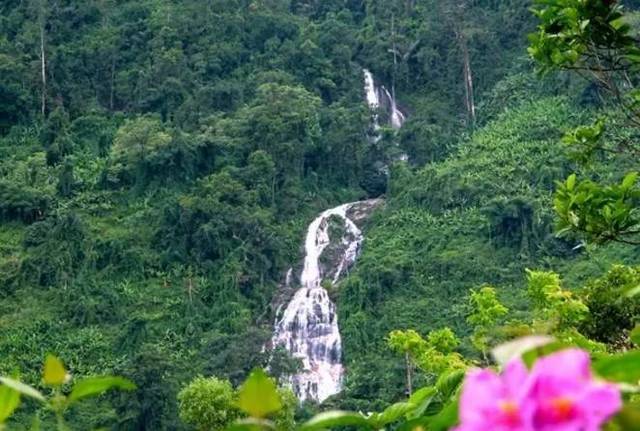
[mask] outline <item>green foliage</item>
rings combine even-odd
[[[207,378],[200,376],[193,380],[179,392],[178,396],[179,410],[180,417],[184,422],[193,426],[199,430],[218,430],[223,429],[238,417],[239,413],[235,405],[235,395],[232,386],[228,381],[222,380],[212,377]]]
[[[253,429],[250,427],[257,427],[261,429],[281,429],[305,431],[332,429],[344,427],[351,427],[364,430],[382,430],[393,424],[399,424],[400,429],[413,429],[417,426],[424,425],[444,430],[449,428],[457,422],[457,405],[458,391],[465,373],[461,371],[453,371],[442,375],[434,386],[422,388],[414,393],[408,400],[388,406],[384,411],[366,414],[346,411],[333,410],[320,413],[298,426],[291,422],[287,428],[281,428],[278,422],[274,423],[264,420],[262,416],[271,402],[269,399],[263,400],[257,398],[250,404],[259,416],[252,416],[248,419],[242,419],[226,429],[233,430]],[[272,392],[265,387],[263,391]],[[256,378],[250,375],[249,380]]]
[[[553,328],[559,330],[577,326],[587,317],[589,310],[587,306],[579,299],[575,298],[572,292],[562,289],[559,275],[551,272],[544,272],[527,270],[528,287],[527,291],[534,307],[534,316],[542,322],[552,325]]]
[[[624,67],[616,64],[616,59],[607,54],[607,50],[620,50],[631,62],[637,54],[630,32],[631,28],[623,19],[622,6],[614,1],[544,0],[536,1],[535,14],[540,21],[537,32],[530,35],[531,45],[528,53],[546,70],[557,68],[575,68],[579,69]]]
[[[415,388],[435,380],[435,373],[476,359],[472,347],[474,330],[490,331],[489,317],[467,322],[469,290],[486,283],[496,286],[513,319],[532,329],[522,274],[525,267],[561,267],[568,286],[577,285],[613,260],[632,261],[635,252],[603,247],[595,251],[576,249],[573,240],[552,237],[551,191],[555,180],[568,176],[570,166],[557,142],[566,131],[586,119],[573,94],[596,101],[593,89],[551,77],[539,84],[522,58],[523,34],[534,26],[527,1],[492,2],[336,1],[213,1],[183,0],[22,2],[0,1],[0,354],[3,374],[19,367],[32,370],[20,377],[25,384],[41,385],[37,362],[49,351],[60,352],[76,381],[76,395],[64,384],[61,392],[84,401],[66,412],[70,426],[79,429],[182,429],[175,400],[181,387],[199,375],[215,375],[237,386],[255,366],[265,365],[261,350],[268,340],[273,319],[272,300],[286,270],[298,260],[305,226],[321,210],[338,203],[385,194],[387,207],[368,223],[362,255],[348,277],[331,287],[337,299],[347,373],[344,393],[330,401],[346,409],[375,412],[365,426],[393,428],[406,418],[409,428],[442,429],[455,421],[455,384],[444,380],[404,402],[405,370],[418,366],[412,380]],[[374,141],[362,88],[362,66],[373,71],[377,82],[395,94],[409,121],[398,132],[384,126]],[[636,138],[612,113],[603,132],[597,124],[573,133],[572,152],[584,152],[599,169],[603,154],[635,147]],[[627,56],[626,27],[598,18],[601,9],[581,5],[577,12],[594,16],[585,28],[575,27],[570,13],[558,22],[583,40],[603,27],[619,43],[614,48]],[[243,424],[293,429],[293,396],[279,389],[281,411]],[[107,386],[124,384],[116,379],[85,380],[103,370],[126,376],[139,385],[136,393],[83,400]],[[551,307],[565,326],[565,338],[579,339],[589,317],[575,331],[572,300],[555,298]],[[415,328],[415,334],[395,349],[420,353],[403,366],[384,339],[395,328]],[[618,185],[601,201],[616,208],[607,228],[618,228],[618,205],[635,221],[634,198],[617,199]],[[620,167],[633,171],[632,161],[616,159],[600,176],[611,183],[620,182]],[[555,10],[545,14],[544,50],[571,40],[551,41]],[[10,413],[15,397],[0,386],[0,415]],[[286,357],[271,371],[278,377],[300,366]],[[29,427],[31,403],[14,418],[16,428]],[[326,415],[327,420],[363,421],[362,414]],[[624,92],[626,112],[638,95]],[[477,315],[502,314],[495,304]],[[477,119],[473,118],[469,98],[475,95]],[[634,59],[616,54],[623,65],[631,65]],[[388,114],[383,106],[377,114],[383,124]],[[408,163],[396,162],[402,152],[410,156]],[[42,428],[54,427],[44,416]]]
[[[638,366],[640,362],[640,351],[635,350],[628,352],[614,355],[604,356],[595,361],[594,366],[594,370],[603,378],[612,381],[637,385],[640,380],[640,370]]]
[[[450,328],[443,328],[429,333],[426,340],[413,330],[401,331],[392,331],[389,335],[387,341],[390,347],[397,352],[408,354],[419,368],[428,373],[441,374],[449,371],[463,368],[466,366],[461,355],[453,350],[459,346],[460,342]]]
[[[637,173],[630,173],[618,184],[604,186],[589,180],[578,181],[575,174],[567,178],[566,182],[559,182],[554,204],[556,212],[559,216],[558,227],[561,233],[568,231],[576,231],[582,233],[588,239],[598,243],[617,241],[630,244],[637,244],[636,237],[640,223],[638,212],[638,204],[640,200],[640,192],[635,186]]]
[[[56,357],[48,354],[45,361],[42,374],[43,383],[51,389],[51,394],[48,398],[35,388],[16,379],[7,377],[0,377],[0,427],[10,417],[14,410],[18,407],[21,395],[34,399],[43,404],[44,408],[55,415],[58,430],[63,431],[69,429],[65,423],[64,416],[67,411],[79,401],[87,398],[100,395],[110,390],[115,389],[130,391],[137,387],[129,380],[119,377],[109,377],[111,376],[85,378],[74,383],[69,393],[65,395],[68,389],[62,387],[71,381],[71,377],[66,370],[62,362]]]
[[[142,117],[137,119],[128,121],[122,126],[118,130],[114,138],[112,149],[112,157],[115,163],[122,165],[122,169],[135,172],[144,172],[144,165],[168,147],[172,140],[170,135],[164,131],[161,123],[158,119],[150,117]]]
[[[580,328],[584,334],[595,340],[616,346],[628,344],[627,334],[635,325],[640,314],[640,302],[637,296],[632,293],[640,283],[640,275],[635,267],[615,266],[600,278],[590,281],[581,295],[586,305],[589,309],[589,314],[586,320],[581,323]]]
[[[1,201],[0,208],[0,216],[4,221],[18,220],[27,223],[32,223],[43,218],[48,211],[51,201],[51,196],[37,189],[31,187],[21,186],[8,181],[0,181],[0,197]]]
[[[629,75],[635,74],[640,63],[640,51],[636,45],[628,18],[619,2],[604,2],[568,0],[549,1],[539,1],[534,11],[539,20],[538,32],[530,36],[531,43],[529,53],[545,71],[560,69],[573,70],[591,80],[609,95],[610,99],[626,117],[628,126],[638,128],[637,92]],[[578,233],[589,240],[601,243],[612,241],[636,244],[638,193],[634,186],[637,174],[631,171],[619,184],[608,185],[590,180],[577,181],[575,174],[571,176],[563,183],[559,183],[555,201],[555,208],[560,220],[558,229]],[[627,142],[616,146],[613,151],[601,143],[604,130],[604,120],[598,120],[591,126],[582,126],[566,136],[563,141],[578,148],[574,157],[583,162],[592,160],[596,152],[601,153],[607,150],[633,156],[638,154],[635,144]]]
[[[181,419],[186,423],[203,430],[236,429],[251,428],[254,424],[282,431],[295,429],[295,411],[298,404],[298,400],[290,389],[284,388],[276,388],[274,380],[269,377],[260,369],[254,369],[242,385],[235,391],[229,381],[218,379],[214,377],[207,378],[198,376],[182,389],[178,395],[178,402]]]
[[[509,312],[508,308],[501,304],[497,297],[496,290],[488,285],[477,290],[471,290],[469,297],[469,306],[471,312],[467,318],[467,322],[473,326],[473,332],[471,341],[474,347],[480,351],[486,356],[489,346],[492,332],[501,319]]]

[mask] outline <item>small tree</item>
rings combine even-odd
[[[139,181],[144,180],[149,159],[164,149],[168,148],[172,142],[172,137],[165,129],[159,119],[150,116],[146,116],[131,120],[126,121],[124,125],[119,128],[115,136],[111,150],[114,160],[121,165],[124,170],[129,172],[134,171]]]
[[[581,322],[580,329],[586,336],[614,347],[619,348],[629,345],[629,333],[639,321],[640,315],[640,298],[637,294],[640,283],[640,268],[635,268],[617,265],[609,270],[607,274],[600,278],[590,281],[581,293],[582,297],[590,312],[586,319]]]
[[[559,274],[551,272],[537,271],[527,270],[528,290],[528,294],[533,303],[534,309],[534,316],[539,321],[550,323],[552,331],[559,331],[574,328],[587,317],[589,310],[585,304],[574,296],[572,292],[566,290],[561,287]]]
[[[471,340],[473,346],[481,352],[486,362],[487,359],[487,352],[489,348],[490,334],[497,324],[508,312],[508,308],[501,304],[496,295],[496,290],[492,287],[486,286],[476,290],[472,290],[469,299],[469,305],[472,313],[467,317],[467,322],[471,324],[474,328]]]
[[[395,351],[405,355],[407,378],[407,390],[411,394],[413,390],[413,364],[426,373],[435,374],[441,374],[451,371],[465,368],[465,363],[461,355],[454,351],[460,344],[459,340],[450,328],[446,327],[441,329],[429,332],[425,340],[416,330],[392,331],[387,338],[388,345]]]
[[[198,431],[211,431],[223,429],[232,422],[239,417],[239,411],[235,405],[235,394],[230,382],[212,377],[207,378],[199,376],[180,391],[178,397],[180,418],[186,423],[194,426]]]

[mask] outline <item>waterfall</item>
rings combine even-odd
[[[322,283],[325,279],[336,283],[355,262],[363,239],[362,233],[354,221],[359,210],[369,211],[381,201],[372,200],[345,204],[325,211],[309,225],[306,236],[304,265],[299,278],[301,285],[276,322],[272,343],[273,347],[283,346],[295,357],[301,359],[304,370],[288,379],[300,401],[309,399],[321,402],[341,390],[344,370],[342,364],[342,347],[335,304],[331,300]],[[340,238],[332,238],[330,233],[332,226],[343,232]],[[291,282],[292,276],[288,271],[287,279]],[[332,251],[328,257],[327,251]]]
[[[364,79],[364,85],[367,103],[371,110],[376,111],[380,105],[380,101],[379,97],[378,90],[375,85],[375,82],[372,74],[368,69],[363,69]]]
[[[379,129],[379,120],[377,111],[382,107],[388,110],[389,114],[390,125],[395,129],[401,128],[406,119],[406,115],[401,111],[397,105],[397,101],[384,85],[377,86],[371,72],[367,69],[363,69],[364,79],[364,85],[367,104],[374,113],[372,121],[375,130]]]
[[[400,129],[405,121],[406,117],[405,117],[404,113],[401,112],[397,106],[397,103],[395,99],[383,85],[381,88],[385,94],[389,103],[389,107],[390,115],[391,126],[396,129]]]
[[[271,342],[271,348],[282,346],[295,358],[301,359],[303,370],[287,379],[300,401],[313,400],[320,402],[337,393],[342,389],[344,371],[342,363],[342,343],[335,306],[323,285],[324,280],[337,284],[356,260],[364,237],[355,222],[363,218],[382,201],[375,199],[365,201],[344,204],[321,213],[308,227],[305,242],[305,255],[303,267],[299,276],[290,268],[286,275],[284,286],[289,288],[299,281],[299,287],[282,312],[282,303],[277,309],[274,333]],[[377,86],[372,73],[364,68],[364,86],[366,102],[372,111],[372,125],[375,132],[380,128],[378,110],[383,108],[389,111],[389,124],[396,129],[401,128],[406,116],[398,107],[395,99],[384,86]],[[340,228],[341,238],[331,238],[332,227]],[[378,135],[372,139],[379,140]]]

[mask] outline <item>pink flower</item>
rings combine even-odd
[[[474,370],[469,372],[465,380],[460,401],[460,425],[455,431],[599,431],[604,423],[622,407],[620,392],[615,385],[593,379],[590,369],[590,359],[586,352],[576,349],[570,349],[552,354],[537,361],[530,373],[520,358],[508,364],[501,376],[490,370]]]
[[[534,400],[536,406],[533,417],[533,426],[536,431],[567,431],[571,430],[588,431],[599,431],[602,425],[622,407],[621,394],[615,385],[594,379],[590,369],[590,359],[588,353],[577,349],[570,349],[555,353],[540,359],[535,363],[531,373],[532,382],[529,397]]]
[[[531,422],[533,407],[527,398],[529,381],[528,371],[522,360],[510,362],[501,376],[488,369],[472,370],[467,374],[460,400],[460,418],[461,424],[456,431],[532,431]]]

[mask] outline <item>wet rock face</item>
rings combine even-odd
[[[298,288],[286,307],[281,307],[277,317],[271,347],[283,346],[295,357],[301,359],[304,371],[290,377],[290,382],[296,394],[300,400],[312,399],[320,402],[341,390],[343,375],[341,342],[335,305],[331,300],[325,287],[326,283],[336,284],[348,271],[356,261],[363,239],[361,228],[368,216],[381,204],[383,200],[375,199],[347,204],[325,211],[309,225],[305,242],[305,253],[304,266],[298,275],[291,269],[287,274],[284,289]]]

